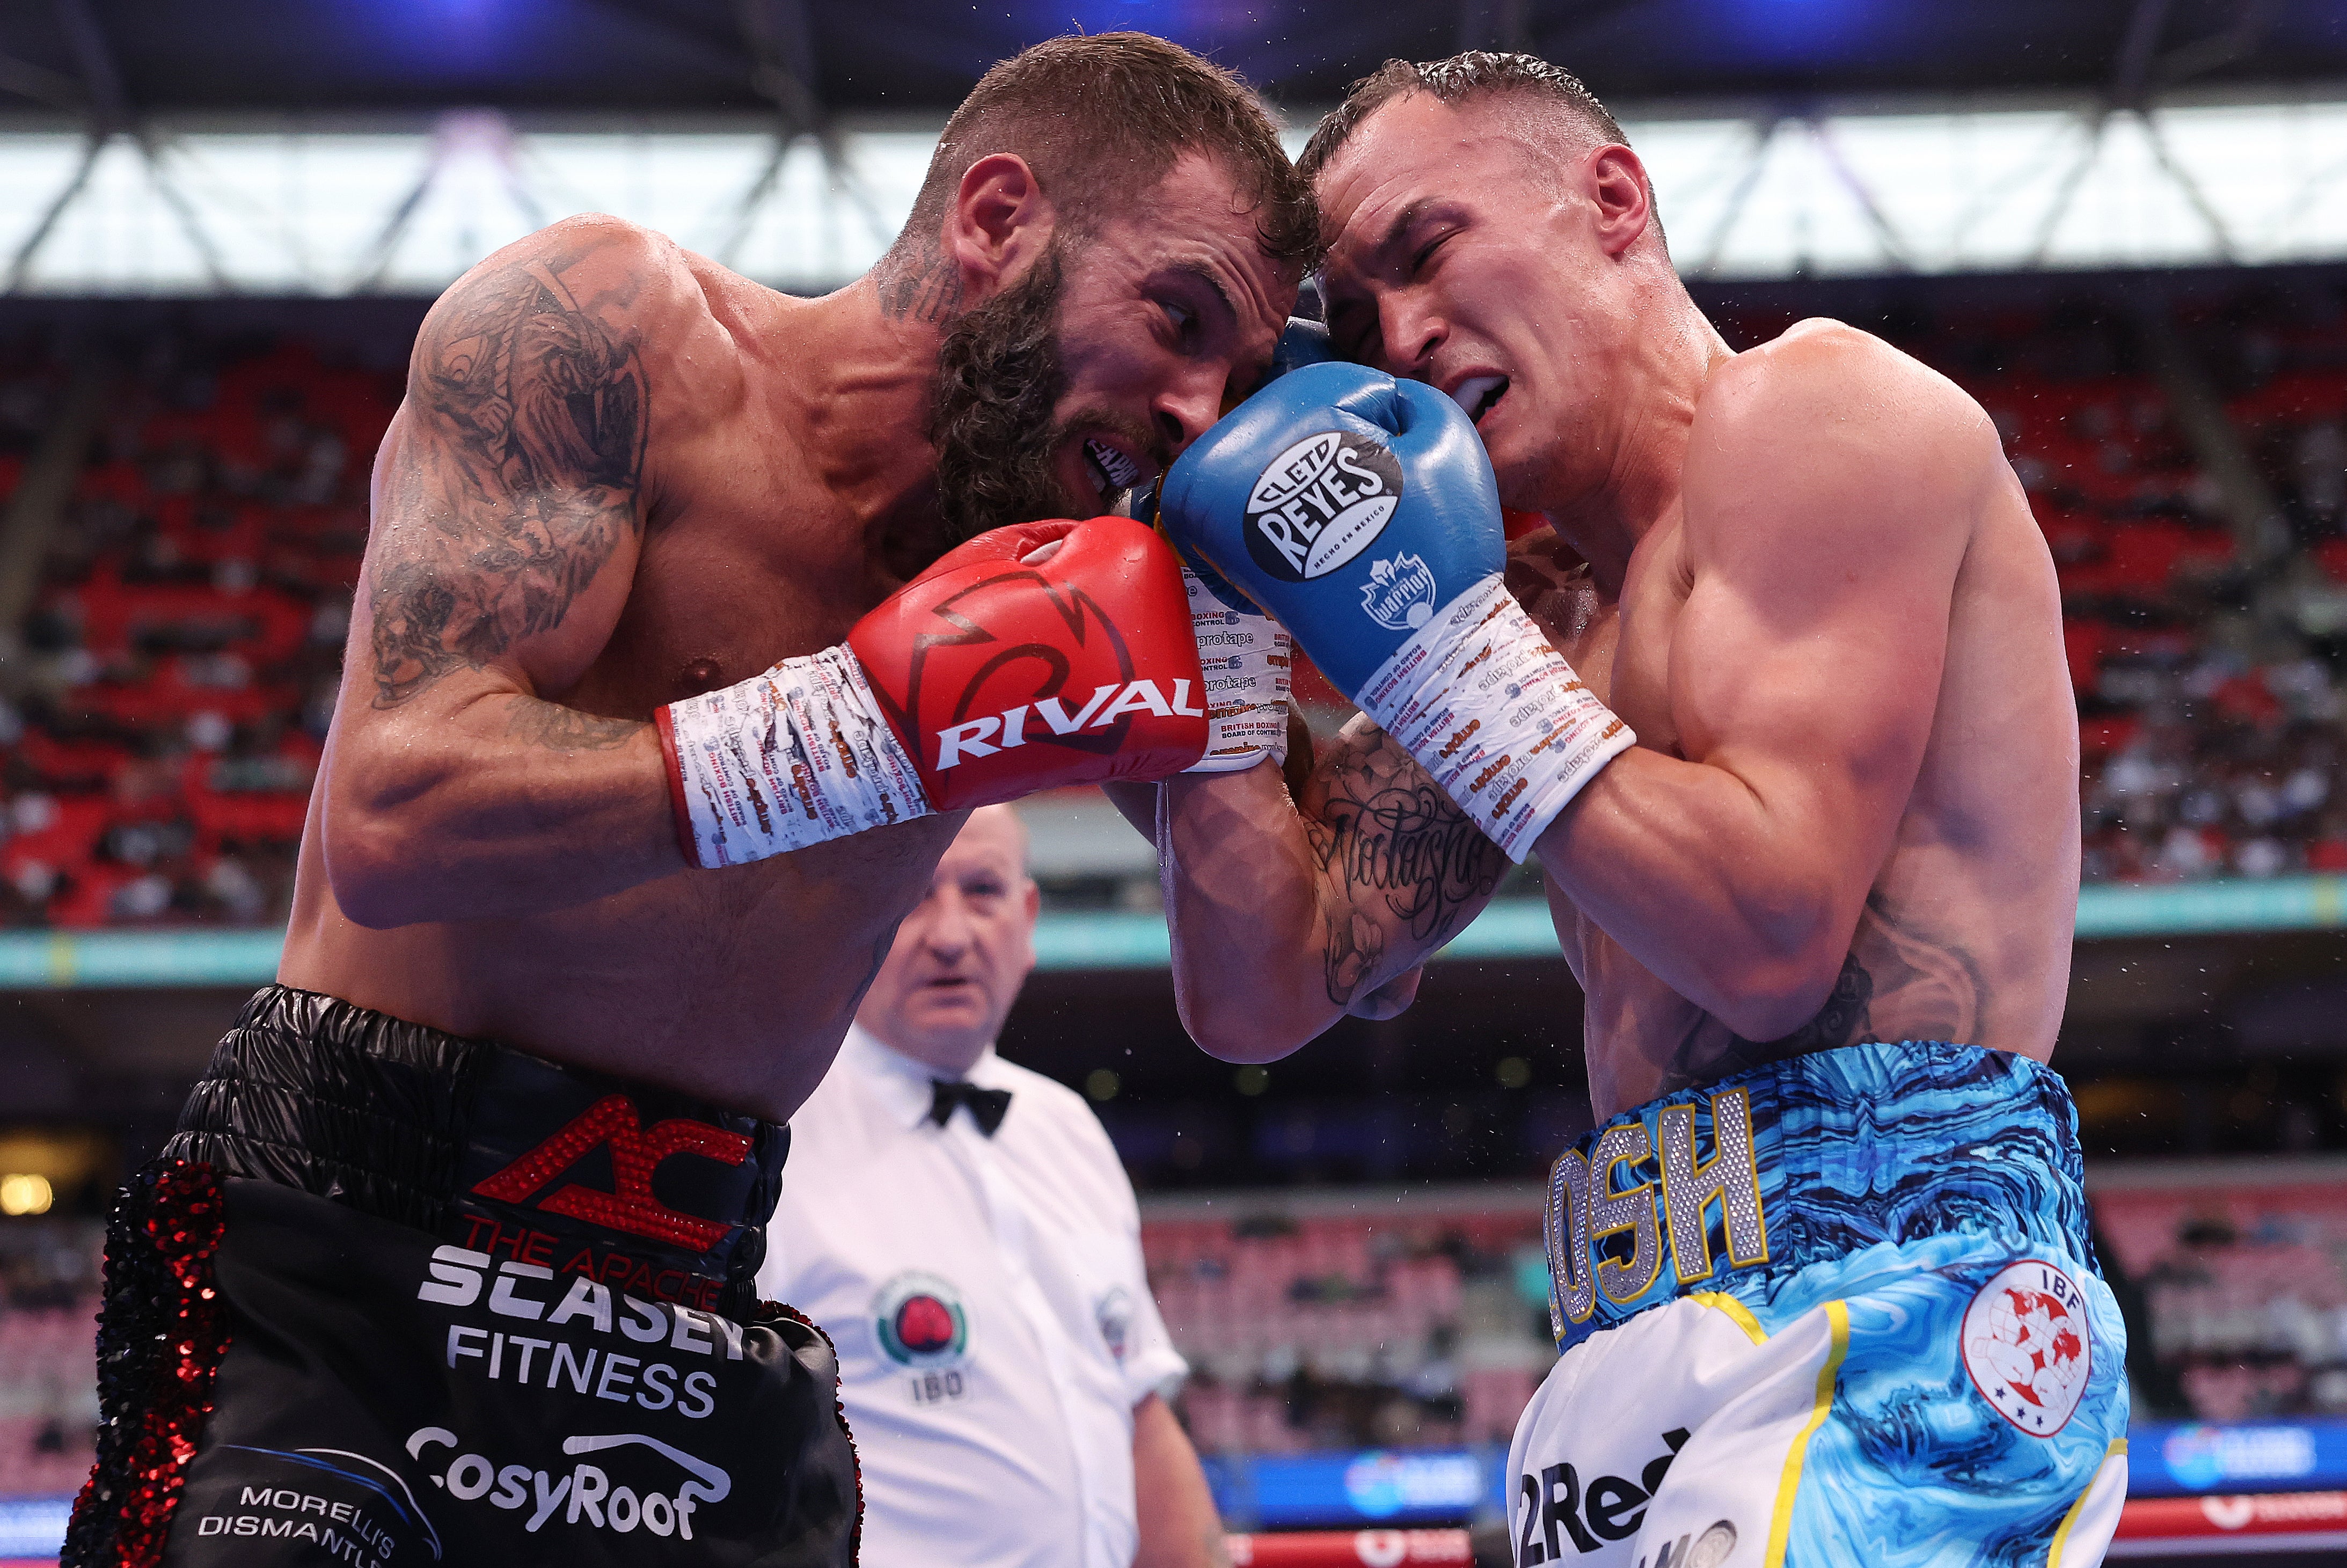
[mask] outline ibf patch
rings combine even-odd
[[[2064,1429],[2081,1399],[2091,1370],[2091,1331],[2080,1287],[2063,1267],[2033,1258],[2009,1265],[1982,1287],[1965,1311],[1960,1343],[1964,1365],[1983,1397],[2014,1427],[2034,1436],[2049,1437]]]
[[[1374,440],[1345,431],[1323,431],[1291,445],[1261,471],[1248,499],[1245,534],[1249,554],[1259,568],[1279,581],[1300,582],[1321,577],[1351,560],[1376,539],[1397,507],[1404,487],[1400,466],[1390,451]]]
[[[876,1292],[873,1305],[876,1335],[884,1351],[898,1364],[918,1369],[939,1369],[961,1366],[969,1347],[969,1318],[957,1288],[942,1277],[921,1271],[907,1271],[891,1278]]]

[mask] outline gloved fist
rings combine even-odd
[[[1576,791],[1635,737],[1597,701],[1503,588],[1504,530],[1492,473],[1471,420],[1450,398],[1430,387],[1347,364],[1310,364],[1273,383],[1208,432],[1175,463],[1163,485],[1160,524],[1186,557],[1201,558],[1237,590],[1287,627],[1318,667],[1421,763],[1456,804],[1517,860]]]
[[[1016,799],[1039,789],[1115,779],[1157,780],[1182,772],[1200,757],[1208,735],[1205,692],[1178,559],[1163,538],[1126,518],[1026,524],[988,532],[953,550],[856,623],[843,645],[783,661],[753,679],[667,706],[656,713],[682,850],[689,864],[709,868],[743,863],[913,817]]]

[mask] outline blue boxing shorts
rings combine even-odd
[[[2126,1497],[2127,1396],[2122,1318],[2091,1252],[2074,1107],[2058,1074],[2024,1058],[1953,1043],[1870,1043],[1791,1058],[1656,1100],[1593,1130],[1553,1168],[1546,1217],[1553,1323],[1563,1354],[1520,1420],[1510,1455],[1514,1563],[1614,1568],[1948,1568],[1973,1564],[2083,1568],[2102,1560]]]

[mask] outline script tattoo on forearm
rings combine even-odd
[[[1304,803],[1308,836],[1322,874],[1327,989],[1332,1002],[1344,1007],[1364,990],[1389,981],[1387,948],[1398,937],[1407,938],[1413,964],[1450,938],[1497,886],[1507,859],[1440,791],[1407,753],[1380,732],[1368,731],[1337,744],[1317,770]]]
[[[1986,982],[1972,955],[1950,942],[1926,937],[1876,894],[1870,895],[1831,991],[1817,1014],[1799,1030],[1777,1040],[1758,1042],[1740,1037],[1706,1012],[1683,1036],[1662,1078],[1663,1092],[1706,1083],[1769,1061],[1878,1039],[1971,1041],[1978,1029]]]
[[[586,256],[584,251],[528,261],[470,281],[441,302],[419,336],[409,381],[410,447],[385,483],[384,507],[391,525],[367,574],[377,708],[398,706],[456,668],[478,669],[527,636],[554,627],[640,523],[637,497],[646,438],[645,379],[632,339],[613,334],[601,317],[634,298],[631,283],[580,299],[564,277]]]

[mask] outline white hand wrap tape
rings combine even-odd
[[[704,868],[742,864],[931,813],[921,782],[874,697],[853,652],[838,646],[814,655],[786,660],[751,680],[674,703],[668,710],[684,802],[699,861]]]
[[[1192,774],[1234,772],[1248,768],[1267,755],[1276,766],[1286,759],[1293,645],[1291,636],[1269,618],[1228,609],[1185,565],[1184,576],[1204,678],[1210,728],[1207,747],[1200,761],[1185,771]]]
[[[1596,699],[1496,578],[1491,576],[1418,630],[1374,674],[1359,698],[1363,710],[1426,768],[1444,792],[1482,831],[1520,864],[1531,854],[1534,841],[1586,782],[1636,738],[1628,726]]]

